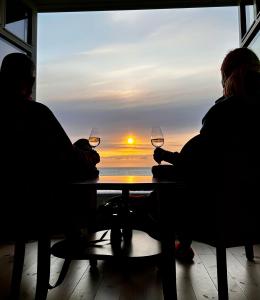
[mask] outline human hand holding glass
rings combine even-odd
[[[151,137],[151,142],[152,144],[156,149],[162,147],[164,143],[164,137],[162,131],[160,127],[154,127],[152,128]],[[161,161],[162,160],[157,159],[155,159],[160,165]],[[155,154],[154,157],[155,158]],[[156,153],[156,150],[155,151]]]

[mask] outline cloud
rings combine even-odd
[[[108,55],[113,54],[117,54],[120,50],[120,45],[116,46],[114,45],[110,47],[103,46],[105,47],[100,47],[92,49],[87,51],[81,52],[78,53],[78,55],[95,56]]]
[[[108,16],[111,21],[117,23],[126,23],[132,25],[136,25],[138,21],[139,22],[143,20],[142,19],[147,15],[147,12],[143,10],[144,11],[131,10],[133,11],[115,11],[110,13],[109,16]]]

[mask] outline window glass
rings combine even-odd
[[[5,28],[12,33],[21,39],[26,42],[28,42],[28,27],[29,13],[29,9],[25,6],[17,1],[7,1],[6,4],[6,24]]]
[[[246,30],[250,30],[249,29],[254,22],[255,18],[254,11],[254,5],[246,5]]]
[[[1,64],[3,59],[6,55],[10,53],[15,52],[26,53],[24,52],[10,43],[9,43],[0,37],[0,64]]]
[[[48,105],[54,112],[73,142],[82,137],[88,138],[92,126],[99,128],[101,133],[101,142],[97,150],[102,158],[99,168],[146,167],[150,168],[154,163],[152,156],[154,148],[151,144],[151,126],[161,126],[165,140],[165,149],[178,152],[188,139],[198,133],[201,127],[201,119],[222,93],[220,66],[227,52],[239,45],[238,18],[237,7],[223,7],[225,8],[179,9],[62,13],[43,13],[38,15],[37,80],[37,100]]]
[[[257,33],[257,34],[251,43],[250,42],[249,48],[251,48],[260,58],[260,32]]]

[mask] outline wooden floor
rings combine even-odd
[[[75,261],[71,267],[64,283],[59,287],[53,290],[49,291],[48,300],[54,299],[61,300],[69,299],[70,300],[82,299],[91,300],[115,300],[158,300],[163,299],[160,278],[156,265],[146,265],[118,266],[98,261],[99,274],[91,274],[88,261]],[[193,265],[184,265],[177,262],[177,278],[178,300],[198,300],[217,299],[216,258],[214,248],[200,243],[194,242],[193,247],[196,253]],[[227,257],[228,263],[229,294],[231,300],[260,300],[260,245],[255,246],[255,263],[246,261],[244,249],[241,247],[228,249]],[[21,294],[21,299],[26,300],[33,299],[34,295],[36,276],[36,243],[32,242],[27,244],[26,257],[23,276]],[[12,245],[0,245],[0,300],[7,299],[8,290],[12,268],[13,253],[13,249]],[[52,257],[52,261],[51,282],[54,282],[58,275],[62,263],[61,259]]]

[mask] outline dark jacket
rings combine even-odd
[[[50,109],[40,103],[23,99],[19,99],[2,104],[2,124],[4,139],[4,148],[1,149],[6,153],[0,156],[6,166],[6,172],[10,172],[10,175],[19,174],[23,177],[31,180],[66,181],[76,180],[87,178],[93,170],[93,166],[87,158],[86,153],[75,147]]]
[[[92,165],[87,157],[86,152],[79,149],[74,146],[58,121],[50,110],[44,104],[8,96],[1,98],[1,112],[0,125],[1,131],[0,164],[1,176],[0,219],[0,238],[6,235],[8,237],[18,234],[29,233],[36,237],[39,231],[59,230],[75,222],[88,222],[89,218],[90,204],[94,206],[95,197],[92,192],[73,190],[71,185],[66,183],[76,180],[82,180],[96,175],[96,168]]]
[[[236,97],[232,97],[226,98],[222,97],[216,101],[215,105],[207,112],[202,121],[202,127],[199,134],[187,142],[181,150],[178,162],[179,169],[186,178],[196,182],[201,180],[204,181],[221,180],[227,176],[227,168],[231,171],[233,168],[234,174],[237,172],[244,174],[249,172],[253,175],[257,175],[259,171],[260,151],[258,140],[260,129],[260,120],[259,116],[260,110],[260,99],[244,99]]]

